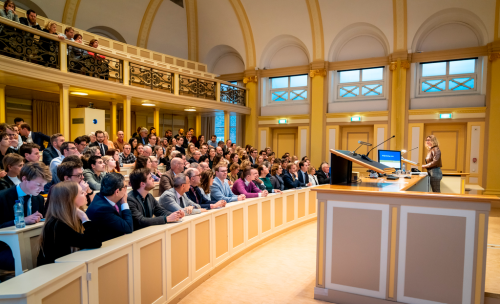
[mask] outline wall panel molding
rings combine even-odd
[[[66,0],[66,2],[65,7],[63,12],[62,23],[73,26],[75,25],[78,9],[80,4],[80,0]]]

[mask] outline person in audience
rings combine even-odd
[[[1,138],[0,145],[0,166],[2,170],[4,169],[3,162],[4,157],[9,154],[12,153],[16,153],[14,149],[11,146],[10,140],[8,134],[4,132],[0,132],[0,140]],[[5,176],[5,173],[2,177],[0,174],[0,178]]]
[[[238,163],[232,163],[229,168],[230,175],[229,173],[228,176],[229,185],[231,185],[239,178],[238,176],[239,170],[240,172],[240,167]]]
[[[145,128],[141,128],[138,135],[137,136],[137,142],[143,144],[141,145],[146,145],[148,142],[148,130]]]
[[[201,181],[201,174],[197,169],[191,168],[186,170],[185,175],[189,178],[190,184],[190,189],[186,193],[189,199],[199,205],[203,208],[208,210],[213,209],[224,207],[226,206],[226,202],[222,200],[218,201],[212,201],[207,198],[202,188],[199,188]]]
[[[225,163],[221,162],[222,158],[223,157],[217,154],[216,155],[213,159],[212,162],[212,168],[214,168],[220,164],[223,165],[225,165]]]
[[[320,185],[325,184],[330,184],[330,167],[328,163],[327,162],[323,162],[320,166],[320,170],[318,170],[316,174],[317,176],[318,181]]]
[[[309,180],[308,171],[309,165],[307,162],[301,161],[299,164],[298,179],[300,181],[301,187],[310,186],[312,185],[310,181]]]
[[[86,193],[87,203],[87,207],[91,203],[93,196],[93,191],[83,177],[83,167],[82,169],[83,164],[81,160],[77,157],[73,156],[67,156],[63,161],[57,168],[57,176],[60,181],[71,181],[77,183],[82,189]]]
[[[158,165],[164,165],[170,167],[168,158],[164,156],[164,150],[162,146],[155,146],[154,149],[154,154],[156,157],[158,161]]]
[[[89,147],[98,147],[101,153],[101,157],[102,156],[106,155],[107,149],[108,151],[108,146],[104,143],[105,139],[105,135],[103,131],[99,130],[95,132],[96,138],[97,140],[89,145]]]
[[[151,156],[149,157],[151,164],[151,171],[153,180],[156,182],[160,181],[162,174],[158,169],[158,160],[155,156]]]
[[[236,195],[244,194],[247,198],[263,197],[267,196],[268,192],[267,190],[261,191],[253,182],[258,176],[258,170],[251,168],[246,168],[243,172],[242,178],[236,180],[233,185],[232,192]]]
[[[106,153],[106,155],[111,156],[115,162],[116,164],[115,168],[115,172],[119,173],[120,171],[120,167],[122,166],[120,162],[120,152],[113,147],[111,147]]]
[[[16,117],[14,120],[14,124],[20,128],[21,125],[25,123],[24,119],[20,117]]]
[[[194,144],[193,143],[189,143],[187,149],[185,150],[186,154],[185,153],[187,160],[191,159],[194,152],[195,151],[197,150]]]
[[[75,142],[75,145],[79,153],[82,154],[84,153],[85,149],[87,146],[88,141],[86,136],[80,136],[76,138],[74,142]]]
[[[168,129],[170,130],[166,130],[165,133],[165,138],[168,140],[166,141],[170,141],[173,136],[171,135],[173,135],[172,130]]]
[[[5,131],[7,134],[9,138],[9,145],[16,153],[19,147],[19,135],[15,130],[13,126],[16,126],[14,125],[7,125]]]
[[[20,23],[19,17],[18,16],[15,10],[16,10],[16,6],[12,0],[6,0],[4,3],[4,9],[2,10],[0,10],[0,17],[2,17],[11,20],[15,22]],[[3,27],[0,27],[0,33],[2,28]]]
[[[269,176],[268,177],[269,171],[269,170],[267,166],[266,165],[262,165],[258,167],[258,174],[260,179],[263,183],[265,187],[266,190],[270,193],[281,193],[281,187],[277,188],[274,188],[274,187]]]
[[[174,184],[174,177],[178,175],[184,171],[184,163],[182,159],[183,158],[180,158],[176,157],[172,159],[170,163],[171,167],[166,173],[161,175],[159,186],[159,191],[161,194],[170,189],[173,188]]]
[[[210,168],[208,162],[205,161],[201,161],[199,163],[199,169],[201,172],[210,171],[212,170]],[[201,158],[199,159],[201,160]]]
[[[82,249],[90,249],[99,248],[103,245],[99,237],[100,232],[96,223],[90,220],[85,212],[80,209],[86,204],[86,194],[79,184],[75,182],[67,181],[56,185],[52,187],[48,201],[48,207],[45,222],[40,235],[39,247],[39,251],[37,259],[37,266],[53,263],[59,258]]]
[[[74,41],[73,37],[74,39],[75,32],[73,27],[70,26],[65,28],[64,34],[61,35],[67,40]]]
[[[151,161],[149,157],[143,156],[138,156],[136,160],[135,165],[133,170],[141,169],[142,168],[146,168],[151,169]]]
[[[262,156],[263,160],[263,161],[267,160],[267,152],[265,150],[261,150],[259,153],[259,156]]]
[[[195,147],[199,149],[200,149],[201,146],[205,143],[205,139],[204,135],[199,135],[197,140],[195,144]]]
[[[104,172],[106,172],[106,174],[111,173],[120,173],[116,171],[117,164],[113,157],[108,155],[106,155],[101,158],[104,164]]]
[[[84,179],[89,185],[92,190],[101,190],[101,185],[104,178],[107,175],[105,171],[105,165],[101,157],[102,156],[94,156],[89,157],[88,164],[90,168],[83,170]]]
[[[258,153],[257,149],[252,149],[249,156],[249,160],[250,160],[252,164],[255,164],[257,160],[258,154]]]
[[[22,24],[41,31],[43,30],[37,22],[37,14],[34,10],[30,9],[29,9],[26,14],[26,17],[23,17],[19,18],[19,22]]]
[[[285,189],[284,186],[284,182],[281,176],[282,172],[282,167],[280,164],[274,163],[271,169],[271,175],[270,179],[273,189],[278,189],[282,191]]]
[[[21,146],[19,150],[19,154],[24,157],[25,161],[24,160],[25,163],[32,162],[39,162],[40,158],[39,151],[40,147],[36,144],[32,143],[30,144],[26,143]]]
[[[159,202],[162,207],[171,212],[176,212],[182,209],[186,215],[197,214],[206,211],[206,209],[202,209],[200,205],[195,203],[187,197],[186,193],[190,188],[190,181],[188,177],[182,173],[178,173],[174,178],[174,182],[172,188],[162,193],[159,199]]]
[[[217,144],[217,137],[216,135],[212,135],[210,140],[207,143],[207,144],[215,149],[218,145]]]
[[[169,147],[168,140],[168,139],[164,137],[164,138],[161,139],[161,145],[164,150],[165,153],[163,154],[167,155],[166,152],[167,148]]]
[[[60,133],[56,133],[50,137],[50,146],[43,150],[43,163],[48,166],[49,166],[52,159],[56,158],[62,155],[60,151],[61,146],[65,141],[65,140],[64,136]]]
[[[139,126],[136,131],[137,132],[134,132],[132,136],[133,138],[137,137],[140,133],[140,132],[143,127],[141,126]]]
[[[127,202],[129,205],[133,220],[133,224],[134,230],[137,230],[154,225],[162,225],[167,223],[176,222],[184,216],[184,211],[181,210],[174,212],[169,211],[163,208],[150,192],[155,187],[150,170],[146,168],[140,168],[142,169],[135,170],[129,175],[130,183],[133,190],[127,194]]]
[[[149,146],[147,145],[143,147],[143,150],[141,155],[144,156],[148,157],[152,155],[152,148]]]
[[[103,143],[107,146],[108,146],[108,149],[113,148],[114,148],[114,145],[112,141],[110,140],[109,135],[106,131],[103,131],[104,135],[104,139]]]
[[[215,174],[212,170],[209,169],[204,171],[200,171],[200,182],[199,189],[200,187],[200,192],[206,199],[211,201],[210,189],[213,183]]]
[[[218,155],[222,157],[223,155],[223,150],[221,146],[217,146],[215,149],[216,151],[216,155]]]
[[[147,146],[151,147],[152,149],[156,144],[157,138],[155,134],[153,133],[147,136],[148,141]]]
[[[62,155],[53,159],[52,160],[49,167],[52,175],[52,184],[57,184],[55,183],[61,182],[60,181],[57,176],[57,166],[60,165],[64,158],[71,155],[80,155],[78,151],[74,142],[63,142],[60,149],[61,154]]]
[[[308,172],[309,180],[311,184],[311,186],[315,186],[320,185],[316,174],[316,169],[312,166],[311,165],[308,169]]]
[[[181,154],[185,155],[186,151],[185,153],[185,148],[183,146],[184,142],[184,138],[183,137],[179,137],[177,140],[175,147],[175,149],[181,153]]]
[[[89,153],[91,157],[92,156],[100,156],[102,157],[101,151],[98,146],[96,146],[88,148],[87,152],[84,153]]]
[[[272,153],[268,154],[268,162],[271,164],[273,164],[275,159],[275,154],[274,152],[270,152]]]
[[[16,186],[21,182],[19,178],[20,173],[22,168],[24,164],[24,159],[21,155],[14,153],[10,153],[5,156],[3,160],[3,166],[7,175],[0,180],[0,190],[4,190]]]
[[[230,157],[229,162],[230,162],[228,166],[229,167],[233,164],[239,164],[239,157],[237,153],[233,152],[232,154],[231,152],[229,159]]]
[[[131,137],[133,138],[129,139],[129,143],[131,148],[131,152],[134,156],[138,156],[136,155],[137,151],[136,151],[138,143],[137,138]]]
[[[296,188],[301,187],[301,183],[297,177],[297,165],[294,163],[289,163],[287,167],[287,171],[284,174],[283,178],[285,189],[292,189]]]
[[[74,35],[74,41],[80,44],[83,44],[83,37],[82,35],[77,33],[77,34]],[[80,50],[80,55],[77,56],[81,56],[81,52]]]
[[[14,147],[16,151],[18,150],[23,143],[22,137],[20,135],[18,126],[15,124],[11,125],[11,127],[12,129],[16,135],[15,137],[17,137],[17,145]]]
[[[48,21],[43,30],[44,32],[55,35],[59,38],[57,39],[63,40],[65,39],[63,35],[62,37],[62,34],[58,34],[57,31],[57,23],[53,21]]]
[[[214,168],[215,174],[216,176],[212,185],[210,188],[210,193],[212,200],[217,200],[215,201],[223,200],[229,203],[236,201],[243,200],[247,197],[244,194],[236,195],[232,192],[226,179],[227,177],[227,166],[219,166]]]
[[[157,132],[155,127],[153,126],[154,127],[150,127],[149,134],[154,134],[156,137]]]
[[[103,242],[133,232],[133,219],[127,201],[127,188],[124,182],[124,176],[117,173],[109,173],[104,176],[100,185],[100,192],[96,194],[86,213],[89,219],[97,224],[100,231],[100,240]]]
[[[213,163],[214,159],[216,155],[216,151],[215,148],[210,148],[208,153],[209,159],[208,157],[209,161],[209,166],[212,170],[214,168]]]
[[[187,161],[190,163],[199,163],[200,158],[201,156],[201,152],[199,150],[195,150],[192,154],[192,157]]]
[[[88,146],[89,145],[96,142],[97,139],[96,136],[95,132],[90,132],[87,136],[91,137],[90,138],[90,142],[88,142]]]
[[[119,162],[122,167],[129,167],[133,166],[136,160],[136,158],[131,152],[131,146],[129,143],[125,143],[123,146],[123,152],[119,154],[120,160],[120,162]]]
[[[140,143],[139,143],[136,148],[136,155],[134,156],[138,157],[136,156],[141,156],[143,155],[144,145]]]
[[[124,138],[124,132],[122,131],[118,131],[117,134],[117,140],[113,142],[114,148],[120,152],[123,152],[123,147],[125,143]]]

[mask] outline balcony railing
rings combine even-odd
[[[132,63],[131,62],[129,66],[130,74],[130,85],[137,86],[154,90],[172,93],[174,92],[173,85],[173,74],[168,72]]]
[[[68,66],[68,71],[79,74],[122,83],[123,81],[123,61],[115,58],[110,57],[94,52],[89,52],[83,49],[71,46],[68,49],[68,58],[67,62]]]
[[[216,100],[216,86],[217,88],[216,82],[202,79],[195,78],[183,75],[179,75],[179,95],[193,96],[192,97],[208,99],[212,100]]]
[[[223,102],[240,105],[245,106],[246,91],[244,89],[234,86],[223,84],[221,84],[220,93],[220,98],[221,102]]]

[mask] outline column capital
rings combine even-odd
[[[489,54],[488,57],[489,61],[492,62],[493,62],[500,58],[500,52],[493,52]]]
[[[316,76],[321,76],[325,77],[326,75],[326,69],[322,68],[323,69],[318,69],[310,70],[309,75],[312,79],[313,78]]]
[[[69,91],[70,85],[68,84],[59,84],[59,87],[62,89],[68,89]]]
[[[250,76],[248,77],[244,77],[243,79],[243,83],[247,84],[248,83],[254,82],[257,83],[258,81],[258,77],[256,76]]]
[[[405,69],[409,69],[411,65],[411,63],[407,60],[401,60],[400,63],[401,68]],[[394,61],[389,64],[389,70],[393,71],[397,69],[398,61]]]
[[[116,105],[119,103],[117,101],[112,101],[108,103],[111,105],[117,106]]]

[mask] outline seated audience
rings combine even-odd
[[[62,155],[53,159],[52,160],[50,164],[50,169],[52,176],[52,183],[55,184],[59,182],[61,182],[60,181],[57,176],[57,166],[60,165],[64,158],[69,156],[72,155],[79,155],[79,153],[74,142],[63,142],[61,146],[60,151]]]
[[[194,144],[193,143],[189,143],[187,148],[186,151],[186,155],[185,155],[188,160],[191,160],[192,156],[193,158],[193,153],[197,150]]]
[[[61,146],[65,141],[65,140],[64,136],[60,133],[56,133],[50,137],[50,142],[49,146],[45,149],[43,151],[43,163],[49,167],[52,160],[52,159],[56,158],[62,155],[60,151],[61,147]]]
[[[107,174],[106,175],[105,169],[105,165],[101,157],[102,156],[94,156],[89,157],[88,164],[89,168],[88,168],[83,171],[84,179],[89,185],[92,190],[101,190],[101,184]]]
[[[161,176],[160,180],[159,189],[159,193],[162,194],[167,190],[168,190],[174,187],[174,177],[184,171],[184,163],[182,159],[177,157],[175,157],[170,161],[171,168]]]
[[[87,145],[87,144],[89,141],[90,140],[86,137],[88,136],[80,136],[76,138],[75,141],[74,141],[78,151],[81,154],[83,154],[86,149]]]
[[[200,135],[199,134],[198,139],[195,144],[196,148],[200,149],[200,148],[204,143],[205,145],[205,139],[204,135]]]
[[[201,212],[206,211],[206,209],[202,209],[200,205],[193,202],[187,197],[186,193],[190,188],[190,182],[188,177],[182,173],[175,174],[173,188],[167,190],[161,194],[159,201],[160,205],[167,210],[171,212],[175,212],[181,210],[183,210],[186,215],[197,214]]]
[[[217,146],[215,150],[216,150],[216,155],[221,156],[219,157],[223,157],[223,152],[224,152],[222,147],[224,143],[221,141],[219,141],[219,146]]]
[[[13,187],[17,186],[21,182],[19,178],[20,173],[22,168],[24,164],[24,159],[21,155],[14,153],[10,153],[5,156],[3,160],[3,166],[7,175],[0,179],[0,190],[4,190]]]
[[[198,169],[199,168],[199,164],[195,162],[196,163],[191,163],[189,167],[190,168]]]
[[[268,167],[265,165],[260,165],[257,170],[259,177],[265,187],[266,190],[270,193],[280,193],[282,189],[278,188],[274,188],[271,182],[270,177],[268,177],[269,171]]]
[[[147,137],[148,142],[147,145],[148,146],[152,148],[156,145],[157,138],[155,134],[149,134]]]
[[[176,150],[180,152],[180,153],[184,155],[186,154],[185,149],[183,146],[184,142],[184,138],[183,137],[179,137],[177,140],[175,147]]]
[[[244,194],[248,198],[263,197],[267,196],[268,192],[267,190],[261,191],[253,182],[258,176],[258,171],[253,168],[246,168],[243,172],[242,178],[235,181],[232,188],[232,192],[236,195]]]
[[[120,152],[123,152],[123,147],[126,142],[124,140],[124,132],[122,131],[118,131],[117,134],[117,140],[113,142],[114,148]]]
[[[43,30],[45,32],[50,34],[57,35],[57,36],[60,40],[64,40],[65,39],[63,35],[62,37],[62,34],[58,34],[57,31],[57,23],[56,23],[53,21],[48,21]],[[45,40],[47,40],[46,38]],[[47,49],[49,49],[48,47]]]
[[[210,188],[212,186],[214,179],[214,172],[209,169],[204,171],[200,171],[200,183],[199,188],[200,192],[206,199],[211,201]]]
[[[158,159],[154,156],[150,156],[149,158],[151,162],[151,172],[154,182],[158,182],[159,181],[162,174],[158,169]]]
[[[308,173],[309,163],[306,161],[302,161],[300,162],[299,163],[299,169],[297,173],[298,174],[298,178],[301,184],[301,187],[310,186],[311,186],[311,182],[309,180]]]
[[[18,23],[20,23],[19,17],[18,16],[15,10],[16,10],[16,6],[12,0],[6,0],[4,3],[4,9],[2,10],[0,10],[0,17],[2,17]],[[0,25],[0,33],[2,28]]]
[[[3,160],[5,156],[11,153],[16,153],[14,149],[11,148],[11,143],[8,134],[4,132],[1,132],[0,135],[0,140],[1,138],[0,145],[0,168],[3,169],[4,169],[3,164]]]
[[[24,157],[25,161],[25,163],[32,162],[39,162],[40,158],[39,149],[40,147],[36,144],[33,143],[29,144],[26,143],[21,146],[19,150],[19,154]]]
[[[200,173],[201,172],[207,171],[211,171],[211,170],[207,161],[200,161],[199,166]]]
[[[212,199],[218,201],[223,200],[229,203],[236,201],[243,200],[247,197],[244,194],[236,195],[232,192],[226,179],[227,177],[227,166],[219,166],[214,168],[216,177],[215,177],[212,185],[210,188],[210,195]]]
[[[116,162],[113,158],[112,156],[106,155],[102,157],[102,160],[104,164],[105,170],[104,172],[109,173],[120,173],[116,171],[117,162],[116,164]]]
[[[319,184],[330,184],[330,167],[328,163],[324,162],[320,165],[320,169],[319,169],[316,174],[318,179]]]
[[[15,146],[12,147],[17,151],[23,143],[23,141],[19,133],[19,129],[17,125],[14,124],[10,126],[12,130],[15,134],[14,138],[15,137],[17,138],[17,142]],[[10,133],[8,131],[8,133],[10,137]]]
[[[136,158],[133,154],[131,150],[131,146],[129,143],[125,143],[123,146],[123,153],[122,151],[119,155],[120,159],[120,163],[122,166],[123,167],[129,167],[133,166],[136,160]]]
[[[218,208],[225,207],[226,202],[222,200],[218,201],[212,201],[206,198],[203,190],[199,188],[201,181],[200,172],[196,169],[191,168],[186,170],[185,175],[189,178],[190,184],[190,188],[186,193],[189,199],[199,205],[203,208],[208,210],[209,209],[213,209]]]
[[[111,156],[112,158],[115,162],[115,170],[118,174],[120,171],[120,152],[113,147],[110,147],[106,153],[107,156]]]
[[[143,151],[141,155],[147,157],[152,156],[153,152],[152,154],[152,148],[149,146],[147,145],[143,147]]]
[[[192,153],[192,157],[188,160],[190,164],[191,163],[199,163],[200,158],[201,156],[201,152],[198,150],[196,150]]]
[[[115,173],[110,173],[105,175],[100,186],[100,192],[96,194],[92,202],[86,212],[89,219],[97,224],[100,231],[100,240],[103,242],[133,232],[133,221],[127,200],[127,188],[124,182],[124,178],[121,174]]]
[[[61,35],[67,40],[74,41],[73,37],[74,39],[75,32],[73,27],[70,26],[65,28],[64,34]]]
[[[143,156],[138,156],[133,170],[141,169],[142,168],[146,168],[151,169],[151,161],[149,157]]]
[[[282,191],[285,189],[284,186],[284,182],[281,176],[283,169],[282,171],[282,167],[280,164],[274,163],[271,169],[271,175],[270,179],[272,186],[274,189],[278,189]]]
[[[99,130],[95,132],[96,140],[96,141],[90,144],[89,147],[98,147],[100,151],[100,155],[102,156],[106,155],[107,149],[108,151],[108,146],[104,143],[105,139],[105,135],[103,131]]]
[[[153,155],[157,158],[158,162],[158,165],[164,165],[166,166],[168,162],[168,160],[164,155],[164,150],[162,146],[158,145],[154,147]]]
[[[71,181],[79,184],[79,185],[86,194],[87,205],[90,205],[93,197],[93,191],[88,184],[84,179],[83,174],[82,161],[76,156],[70,156],[65,158],[61,164],[57,168],[57,176],[60,181]]]
[[[131,147],[131,153],[135,156],[137,156],[137,151],[136,151],[138,143],[137,138],[131,137],[133,138],[129,139],[129,143]]]
[[[129,175],[130,183],[133,190],[127,194],[127,201],[129,205],[133,220],[134,231],[153,225],[161,225],[170,222],[176,222],[184,216],[184,212],[181,210],[174,212],[168,211],[162,207],[150,192],[155,187],[150,170],[146,168],[140,168],[142,169],[135,170]]]
[[[37,266],[53,263],[59,258],[82,249],[87,249],[100,248],[102,244],[97,223],[89,220],[87,214],[81,209],[86,203],[86,193],[79,184],[70,181],[66,181],[53,186],[50,191],[48,199],[48,207],[45,221],[40,236],[40,247],[37,260]]]
[[[238,176],[239,170],[240,172],[240,167],[238,163],[236,162],[237,163],[232,163],[229,168],[230,174],[228,175],[228,179],[230,183],[228,184],[232,185],[239,177]]]
[[[141,128],[139,132],[137,133],[139,133],[136,138],[137,138],[138,145],[139,144],[146,145],[148,142],[147,135],[148,137],[148,130],[145,128]]]
[[[283,178],[285,189],[291,189],[301,187],[301,183],[298,179],[296,173],[297,169],[297,165],[293,163],[289,163],[287,169],[287,170],[284,174]]]
[[[19,18],[19,22],[24,25],[28,26],[41,31],[42,29],[38,23],[37,22],[37,13],[31,9],[29,9],[26,14],[27,17],[23,17]]]
[[[319,185],[319,182],[316,175],[316,171],[314,167],[312,166],[311,165],[308,169],[308,174],[309,180],[311,184],[311,186],[315,186]]]

